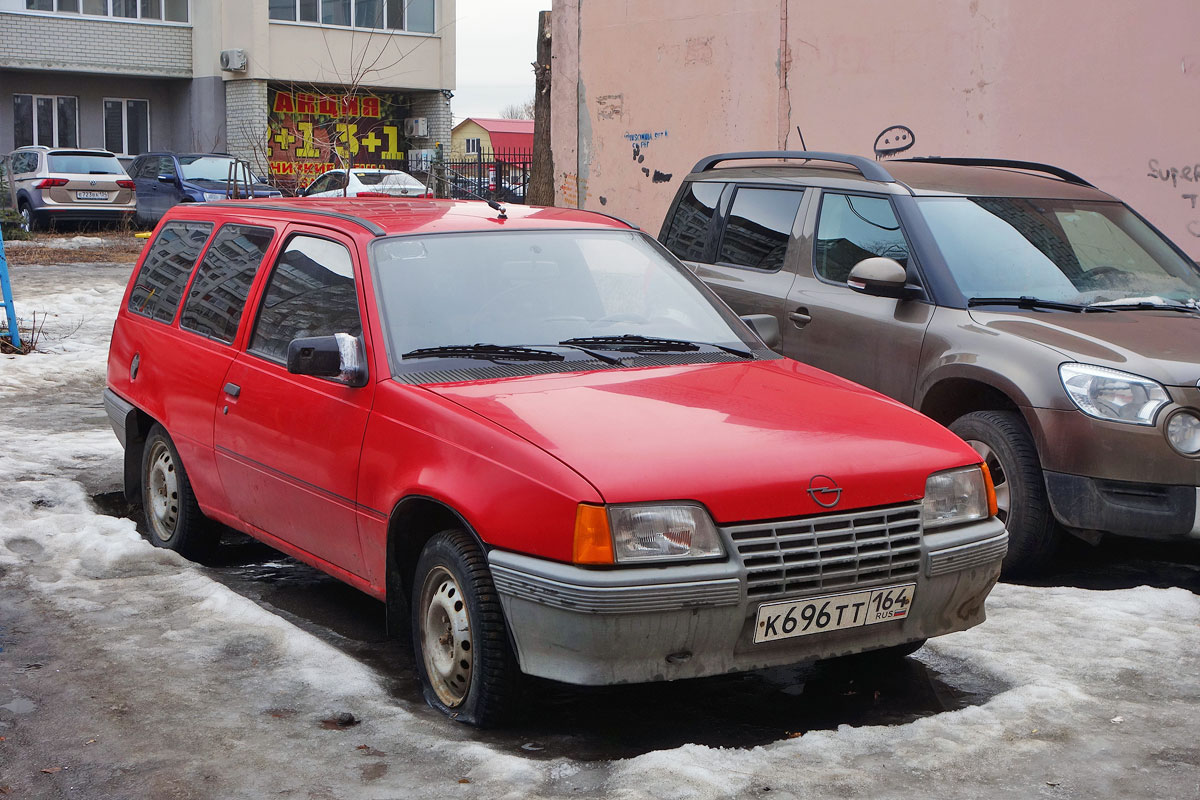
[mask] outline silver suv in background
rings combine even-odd
[[[56,221],[114,222],[132,218],[136,208],[134,184],[115,155],[107,150],[26,146],[13,151],[9,157],[9,178],[11,198],[22,219],[22,228],[28,231],[49,227]]]

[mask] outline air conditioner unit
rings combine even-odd
[[[405,135],[409,137],[424,137],[428,136],[428,127],[427,118],[423,117],[413,117],[405,120],[404,125]]]
[[[227,71],[242,72],[247,70],[248,58],[246,50],[242,49],[229,49],[220,52],[220,63],[222,71]]]

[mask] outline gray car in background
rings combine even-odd
[[[966,439],[986,459],[1010,536],[1006,575],[1035,572],[1049,564],[1062,530],[1094,542],[1107,532],[1149,539],[1200,539],[1200,271],[1187,255],[1122,202],[1063,169],[1029,162],[934,158],[878,162],[837,153],[761,152],[716,155],[702,160],[684,180],[661,229],[660,240],[740,314],[770,314],[781,328],[783,354],[866,385],[926,413]]]
[[[21,227],[28,232],[52,226],[57,221],[114,222],[130,219],[136,210],[134,184],[115,155],[107,150],[26,146],[11,152],[8,161],[11,199],[21,217]]]

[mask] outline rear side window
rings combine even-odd
[[[716,262],[767,270],[779,270],[782,266],[803,191],[750,188],[739,188],[734,198],[717,255]]]
[[[249,350],[273,361],[285,362],[289,343],[296,338],[330,335],[341,332],[357,337],[362,333],[352,260],[346,247],[336,242],[311,236],[300,235],[292,238],[279,258],[268,283]]]
[[[886,198],[839,194],[826,192],[822,199],[814,256],[815,271],[821,277],[834,282],[845,283],[852,268],[861,260],[875,256],[889,257],[907,268],[909,249],[890,203]]]
[[[129,310],[168,324],[172,322],[178,309],[183,292],[196,261],[213,228],[211,223],[181,222],[165,224],[149,246],[149,251],[137,276],[129,301]]]
[[[274,229],[239,225],[224,225],[218,232],[207,251],[191,285],[180,321],[180,327],[226,343],[233,343],[250,288],[274,235]]]
[[[663,241],[664,245],[681,260],[703,261],[710,224],[726,184],[718,183],[694,182],[690,184],[678,204],[668,232]]]

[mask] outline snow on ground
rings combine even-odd
[[[889,726],[840,727],[745,750],[689,745],[601,765],[502,753],[475,732],[389,695],[385,676],[204,575],[192,564],[143,540],[130,521],[96,514],[78,476],[100,467],[119,474],[120,448],[98,408],[109,332],[127,271],[114,271],[114,278],[21,298],[24,309],[50,311],[40,352],[0,360],[0,393],[6,412],[0,420],[0,579],[32,596],[33,607],[62,624],[59,646],[82,648],[88,658],[60,669],[95,684],[80,696],[79,720],[117,708],[126,722],[91,723],[108,732],[90,751],[77,747],[70,785],[94,787],[76,796],[267,797],[535,797],[602,796],[615,798],[832,797],[1200,797],[1200,598],[1182,589],[1081,590],[1000,585],[988,601],[989,620],[979,628],[933,641],[917,656],[951,683],[985,677],[1003,689],[981,704]],[[38,774],[44,762],[5,764],[0,741],[0,781],[33,787],[62,777]],[[21,710],[19,684],[0,671],[0,709]],[[325,729],[318,722],[338,712],[351,712],[362,724],[347,731]],[[0,736],[17,740],[24,723],[0,712]],[[84,738],[64,711],[62,737]],[[81,412],[76,406],[82,391],[95,401]]]

